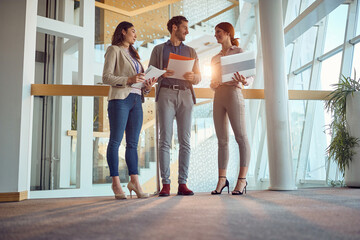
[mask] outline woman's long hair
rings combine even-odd
[[[120,46],[125,39],[124,35],[122,34],[122,30],[124,30],[127,32],[128,29],[134,26],[133,25],[131,22],[124,21],[120,23],[119,23],[113,34],[112,39],[112,45],[115,45]],[[129,50],[131,56],[139,60],[140,60],[140,57],[138,53],[134,47],[130,43]]]
[[[219,28],[230,34],[231,44],[237,46],[239,46],[238,38],[234,38],[235,32],[234,28],[231,23],[226,22],[222,22],[218,24],[217,24],[215,28]]]

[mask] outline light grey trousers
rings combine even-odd
[[[157,105],[157,110],[159,125],[159,147],[158,152],[160,167],[160,171],[163,184],[170,184],[170,151],[173,133],[173,123],[175,118],[177,122],[177,132],[179,144],[179,169],[178,184],[184,184],[187,182],[189,162],[190,158],[190,143],[191,131],[192,111],[194,103],[192,97],[191,89],[183,90],[174,90],[165,88],[161,88],[158,98]]]
[[[224,85],[217,88],[215,91],[213,106],[213,116],[216,133],[218,140],[218,165],[219,169],[227,169],[229,158],[229,129],[228,125],[229,119],[235,136],[236,142],[238,143],[240,155],[240,167],[248,167],[250,160],[250,146],[246,132],[245,117],[245,105],[241,89],[231,86]]]

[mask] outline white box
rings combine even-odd
[[[225,56],[220,58],[221,63],[222,81],[223,82],[225,82],[232,81],[235,72],[239,72],[239,74],[248,77],[255,75],[256,72],[255,53],[254,51],[248,51],[250,52],[246,52]]]

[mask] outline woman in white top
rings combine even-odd
[[[112,38],[112,45],[108,47],[105,56],[105,60],[103,72],[103,82],[111,86],[108,99],[108,112],[110,127],[110,137],[107,150],[107,159],[112,179],[112,187],[116,199],[126,199],[126,195],[121,188],[118,169],[119,161],[119,155],[118,150],[124,134],[126,132],[126,147],[125,158],[129,173],[131,179],[127,186],[130,192],[134,191],[138,198],[150,197],[148,193],[143,193],[138,177],[138,158],[137,149],[143,118],[142,104],[144,101],[144,95],[150,92],[152,85],[156,82],[155,78],[147,80],[144,77],[144,70],[137,52],[133,46],[136,39],[136,31],[132,23],[123,21],[117,27]],[[142,81],[146,86],[142,88],[131,87],[135,83],[141,83]]]

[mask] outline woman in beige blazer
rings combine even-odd
[[[229,157],[229,139],[228,126],[230,121],[235,137],[239,147],[240,157],[240,169],[237,183],[232,193],[234,195],[242,195],[247,185],[246,176],[250,160],[250,146],[246,132],[245,119],[244,99],[241,90],[243,85],[247,85],[254,80],[252,77],[246,78],[238,73],[235,73],[231,82],[221,83],[221,72],[220,57],[244,52],[239,46],[238,40],[233,37],[235,32],[233,26],[227,22],[221,22],[215,28],[215,36],[217,40],[222,46],[220,53],[214,56],[211,61],[212,67],[212,78],[210,86],[215,92],[213,107],[213,116],[216,133],[218,140],[218,163],[219,179],[216,189],[210,194],[221,194],[222,190],[227,187],[229,193],[229,182],[226,177],[227,168]]]
[[[117,27],[112,38],[112,45],[108,47],[105,56],[105,60],[103,72],[103,83],[110,85],[110,89],[108,99],[108,112],[110,127],[110,137],[107,150],[107,159],[112,179],[112,188],[116,199],[126,199],[126,195],[122,189],[120,183],[118,167],[119,158],[118,150],[125,131],[126,135],[126,147],[125,158],[129,173],[131,179],[127,186],[131,194],[133,190],[139,198],[149,197],[149,193],[143,193],[138,177],[138,160],[137,147],[141,128],[143,120],[142,102],[144,102],[144,95],[150,92],[152,85],[156,83],[156,78],[145,80],[144,69],[139,56],[133,45],[136,39],[136,31],[132,23],[123,21]],[[134,86],[135,83],[144,83],[143,87]]]

